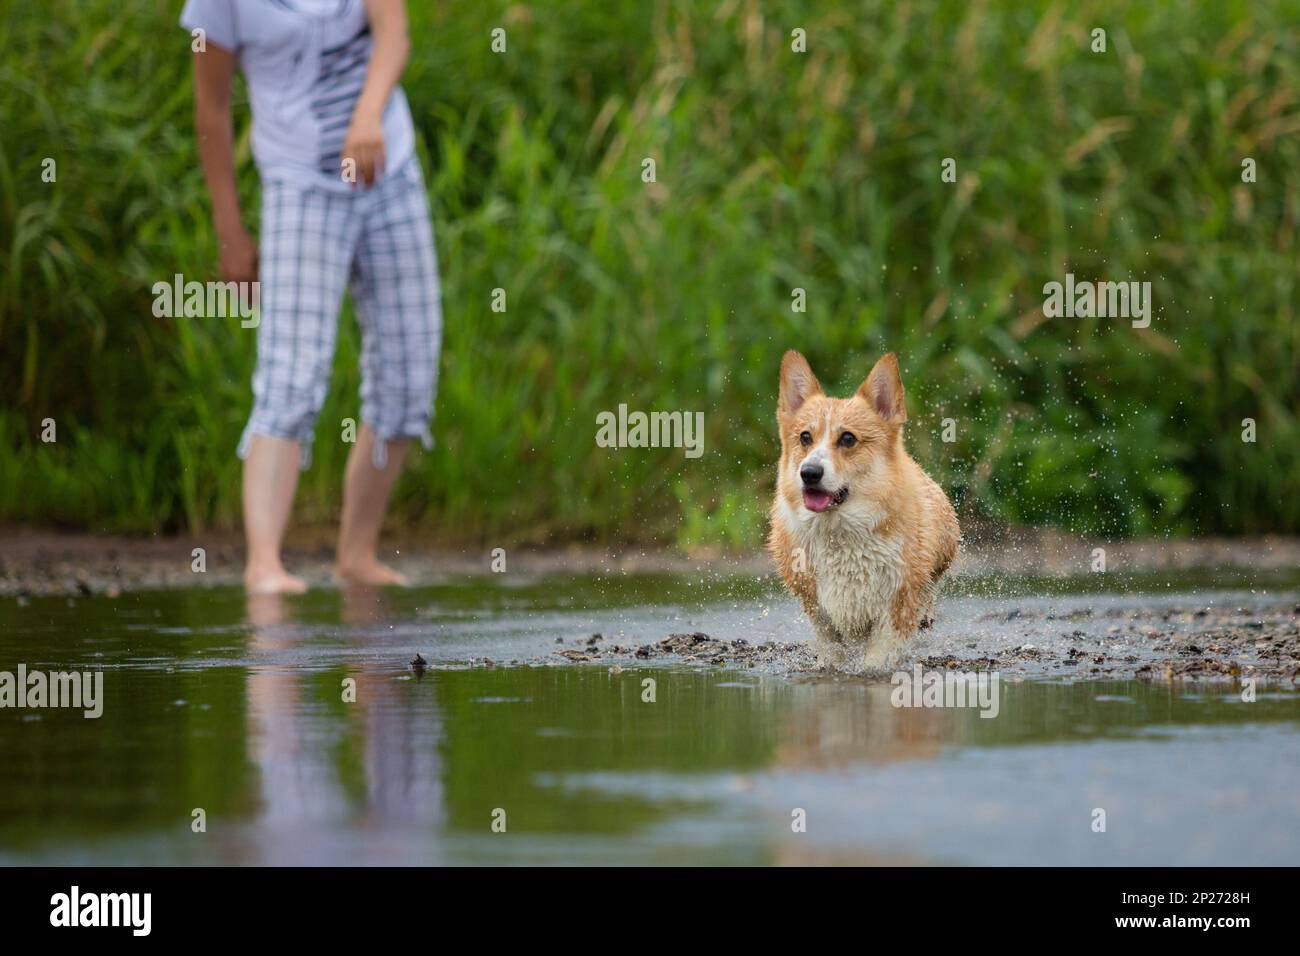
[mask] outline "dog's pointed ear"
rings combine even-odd
[[[778,410],[780,414],[788,415],[797,411],[811,395],[822,393],[821,387],[806,359],[798,351],[790,350],[783,355],[780,373],[780,386]]]
[[[891,352],[883,356],[875,365],[866,379],[857,391],[887,423],[898,426],[906,422],[907,418],[904,401],[904,391],[896,355]]]

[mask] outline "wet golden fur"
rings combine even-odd
[[[939,580],[958,554],[959,530],[955,512],[943,491],[908,454],[903,443],[903,424],[907,419],[897,359],[891,352],[880,359],[855,394],[845,399],[826,397],[803,355],[789,350],[782,360],[778,410],[781,450],[768,546],[787,588],[800,599],[815,628],[819,660],[825,665],[853,671],[895,666],[907,642],[932,617]],[[819,513],[806,507],[800,469],[808,461],[824,469],[829,490],[846,495],[842,502]]]

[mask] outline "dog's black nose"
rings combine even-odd
[[[820,482],[824,473],[824,469],[820,464],[806,463],[800,468],[800,477],[805,485],[814,485]]]

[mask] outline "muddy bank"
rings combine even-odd
[[[984,621],[1011,631],[1027,626],[1032,640],[990,648],[988,639],[970,642],[961,650],[940,652],[922,636],[902,668],[918,663],[928,670],[996,671],[1009,678],[1077,677],[1081,679],[1135,679],[1159,682],[1182,680],[1240,681],[1249,679],[1290,684],[1300,683],[1300,605],[1278,604],[1266,608],[1202,607],[1150,609],[1113,609],[1100,614],[1080,609],[1061,616],[1017,608],[983,616]],[[748,668],[788,675],[831,675],[819,668],[809,642],[730,640],[698,632],[672,634],[660,640],[636,644],[606,639],[599,633],[558,646],[549,662],[604,664],[619,668],[650,661]],[[1051,642],[1042,638],[1053,631]],[[1086,621],[1089,629],[1075,626]]]
[[[0,531],[0,595],[117,594],[127,591],[235,585],[240,583],[244,552],[238,536],[136,537],[60,533],[11,528]],[[1067,577],[1091,572],[1095,548],[1103,548],[1109,574],[1120,574],[1217,568],[1268,571],[1300,568],[1300,539],[1280,537],[1110,542],[1076,538],[1053,531],[966,527],[962,555],[951,573],[956,578],[995,574]],[[511,575],[664,573],[718,576],[741,574],[767,576],[773,573],[769,559],[760,551],[729,554],[706,550],[685,554],[672,549],[633,545],[622,548],[574,547],[551,548],[505,547]],[[459,576],[492,573],[492,547],[456,549],[434,548],[420,542],[395,540],[388,545],[386,558],[418,584],[437,584]],[[316,587],[331,586],[331,545],[324,532],[309,532],[286,550],[286,565]],[[202,549],[202,571],[195,571],[195,549]]]

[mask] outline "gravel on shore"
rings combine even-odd
[[[1088,631],[1073,629],[1059,631],[1060,640],[1050,643],[1008,643],[993,650],[971,643],[971,653],[926,653],[922,643],[919,654],[899,665],[904,671],[919,663],[926,670],[994,671],[1011,678],[1136,679],[1155,682],[1186,680],[1244,681],[1249,679],[1293,685],[1300,682],[1300,605],[1278,605],[1267,608],[1158,609],[1126,608]],[[652,661],[755,669],[787,675],[822,674],[810,643],[769,641],[754,644],[742,639],[726,640],[699,632],[673,634],[654,642],[623,645],[596,634],[555,651],[554,657],[572,663],[603,663],[619,667]],[[1033,613],[1013,610],[995,615],[1001,621],[1033,622],[1036,628],[1069,627],[1066,619],[1033,621]]]

